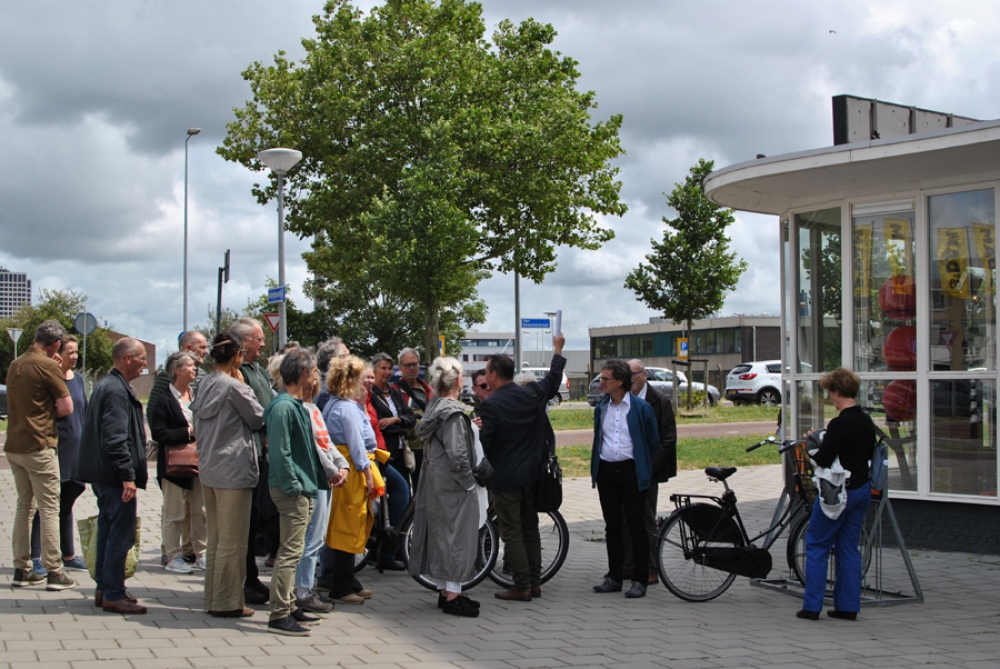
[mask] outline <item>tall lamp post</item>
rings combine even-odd
[[[183,242],[184,246],[183,251],[183,331],[188,332],[188,148],[189,140],[194,136],[200,133],[200,128],[191,128],[187,130],[187,136],[185,140],[185,159],[184,182],[184,221]]]
[[[283,185],[284,177],[290,169],[296,165],[302,158],[302,153],[296,150],[281,148],[274,148],[261,151],[258,155],[260,162],[270,169],[277,177],[278,209],[278,252],[279,272],[278,283],[282,290],[282,299],[279,303],[279,347],[284,345],[287,341],[287,329],[286,290],[283,236],[284,230],[284,214]]]

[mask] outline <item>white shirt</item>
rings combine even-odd
[[[646,398],[647,390],[648,386],[648,382],[643,384],[642,388],[639,393],[635,393],[638,398],[645,400]]]
[[[634,459],[633,452],[633,444],[626,419],[630,409],[630,401],[631,393],[626,392],[621,402],[616,406],[612,400],[606,404],[602,410],[601,430],[602,436],[600,455],[601,460],[612,462],[620,462]]]

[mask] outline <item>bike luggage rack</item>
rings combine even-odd
[[[881,494],[876,507],[875,517],[871,527],[867,549],[871,551],[875,570],[874,578],[867,574],[862,584],[861,607],[882,607],[924,602],[924,597],[889,498],[888,487]],[[883,530],[883,516],[886,512],[913,589],[913,594],[906,594],[900,591],[887,590],[883,586],[883,575],[882,542],[880,538]],[[794,578],[782,579],[750,579],[751,585],[796,597],[801,599],[804,591],[804,585]],[[833,591],[828,589],[825,594],[824,603],[832,605]],[[783,493],[776,510],[778,514],[787,496]]]

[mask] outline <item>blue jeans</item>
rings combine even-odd
[[[96,590],[103,592],[104,601],[108,602],[120,600],[126,596],[125,579],[126,556],[135,543],[137,502],[135,497],[128,503],[122,501],[123,488],[119,486],[105,486],[94,484],[93,488],[97,497],[99,513],[95,572]]]
[[[318,490],[317,496],[305,535],[303,554],[296,568],[295,575],[295,588],[309,590],[314,587],[316,567],[320,557],[320,551],[324,544],[327,531],[332,495],[330,490]]]
[[[397,526],[411,500],[410,486],[400,472],[390,465],[386,464],[379,467],[385,481],[388,498],[388,505],[389,521],[392,526]]]
[[[829,519],[823,512],[817,499],[806,534],[806,581],[802,608],[807,611],[821,611],[826,588],[829,553],[833,549],[836,562],[834,593],[834,610],[857,613],[860,609],[861,577],[861,557],[859,546],[862,524],[871,499],[870,487],[866,485],[858,489],[847,491],[847,506],[836,520]]]

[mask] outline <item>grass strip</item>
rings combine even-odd
[[[759,421],[769,423],[772,433],[777,421],[778,407],[746,406],[720,406],[681,412],[677,417],[678,424],[702,424]],[[554,430],[568,430],[587,429],[593,427],[593,408],[553,408],[548,414]]]

